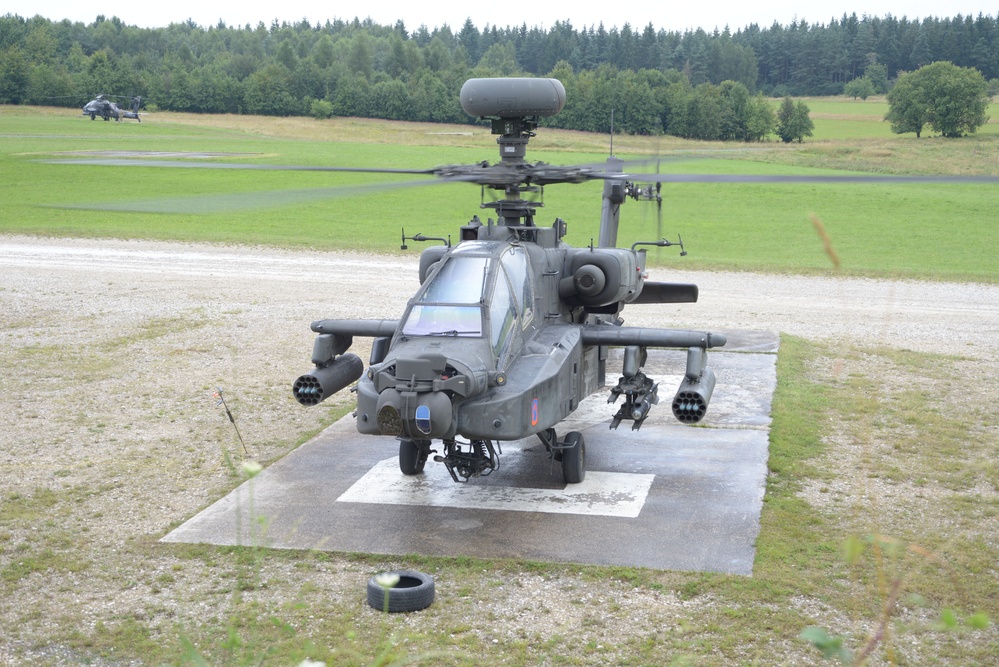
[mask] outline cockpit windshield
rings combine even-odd
[[[449,304],[479,304],[482,299],[484,284],[490,260],[488,257],[452,256],[444,264],[433,278],[420,299],[421,302]]]
[[[481,310],[479,306],[446,306],[427,304],[418,304],[413,306],[402,330],[403,335],[422,336],[482,336],[481,315]]]
[[[436,335],[447,336],[482,336],[482,316],[481,305],[485,283],[491,258],[478,256],[451,256],[441,267],[428,284],[417,304],[413,305],[402,329],[403,335],[424,336]]]

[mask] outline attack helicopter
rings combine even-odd
[[[727,343],[720,333],[622,326],[621,312],[625,305],[696,302],[697,285],[647,281],[645,247],[683,245],[661,239],[616,248],[620,206],[628,199],[661,199],[658,185],[640,186],[628,178],[614,157],[604,170],[526,162],[526,148],[541,118],[559,114],[565,103],[565,89],[557,79],[469,79],[460,90],[462,108],[470,115],[490,122],[499,147],[500,162],[441,167],[432,171],[441,179],[473,183],[499,196],[480,205],[494,214],[483,223],[477,215],[459,229],[459,242],[432,246],[422,252],[419,265],[420,288],[399,320],[317,320],[310,327],[317,334],[312,353],[314,368],[293,381],[292,393],[299,403],[311,407],[357,382],[356,426],[361,434],[395,437],[399,442],[399,466],[404,475],[420,474],[432,453],[457,483],[490,474],[499,468],[500,442],[537,436],[553,459],[560,462],[565,483],[580,483],[585,477],[585,440],[578,430],[559,436],[555,428],[589,395],[605,386],[609,347],[624,347],[623,373],[610,391],[609,402],[622,401],[609,427],[628,421],[638,430],[660,398],[658,385],[643,372],[648,348],[686,348],[684,377],[672,400],[673,414],[683,423],[695,423],[704,418],[717,381],[707,362],[707,351]],[[594,179],[605,180],[599,244],[576,249],[564,242],[568,224],[559,217],[546,226],[536,219],[545,185],[579,183]],[[368,368],[349,350],[355,337],[373,338]],[[429,240],[421,235],[405,237],[401,240]],[[433,449],[435,440],[442,443],[441,454]]]
[[[99,117],[106,121],[113,120],[118,121],[125,119],[135,119],[141,123],[139,112],[142,100],[140,96],[131,97],[131,110],[121,108],[108,97],[125,97],[123,96],[109,96],[102,93],[82,107],[82,116],[89,116],[92,121]]]

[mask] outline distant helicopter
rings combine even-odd
[[[315,405],[358,380],[356,421],[359,433],[397,437],[401,473],[411,476],[422,472],[435,440],[442,440],[443,454],[436,456],[457,483],[494,472],[499,466],[498,443],[536,435],[561,467],[565,483],[579,483],[585,478],[585,442],[580,431],[558,437],[555,427],[577,408],[582,399],[604,386],[609,347],[624,347],[623,374],[610,392],[610,402],[624,399],[610,426],[629,420],[638,430],[659,398],[657,385],[642,372],[649,348],[687,348],[685,376],[672,401],[673,414],[683,423],[699,422],[705,414],[717,381],[707,365],[707,349],[725,345],[725,335],[694,331],[624,327],[620,315],[625,304],[689,303],[697,300],[697,285],[647,282],[645,246],[667,247],[683,243],[656,239],[624,249],[616,247],[619,206],[628,198],[659,198],[658,186],[639,187],[611,163],[607,171],[525,162],[526,147],[541,117],[556,115],[565,105],[565,89],[557,79],[469,79],[461,89],[461,103],[467,114],[490,120],[500,151],[500,163],[441,167],[432,172],[446,180],[472,182],[501,195],[481,205],[498,216],[484,223],[476,216],[460,229],[460,242],[429,247],[420,255],[420,288],[399,320],[318,320],[310,327],[318,334],[311,358],[316,367],[293,382],[293,394],[302,405]],[[567,224],[557,217],[549,227],[537,226],[535,216],[545,185],[582,182],[596,178],[605,180],[599,245],[575,249],[563,242]],[[347,352],[355,336],[374,337],[368,372],[359,357]],[[403,236],[403,242],[428,238]]]
[[[124,98],[126,96],[111,96],[101,93],[94,99],[85,104],[82,109],[83,116],[89,116],[91,120],[101,117],[105,121],[113,120],[118,121],[122,119],[135,119],[141,123],[141,119],[138,111],[143,99],[139,96],[135,96],[131,98],[131,110],[122,109],[108,98],[111,97],[120,97]]]

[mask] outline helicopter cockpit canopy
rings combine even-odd
[[[521,247],[485,242],[466,242],[452,251],[428,280],[404,320],[401,333],[406,336],[441,336],[482,337],[487,333],[495,353],[499,356],[516,322],[527,323],[533,318],[533,292],[530,280],[527,253]]]
[[[412,307],[402,327],[401,334],[411,336],[451,335],[480,337],[482,333],[482,314],[481,309],[491,257],[454,254],[446,260],[436,273],[427,283],[417,302]]]

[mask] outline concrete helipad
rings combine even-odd
[[[507,558],[751,574],[765,482],[771,399],[776,382],[777,335],[766,332],[727,332],[730,341],[723,352],[712,351],[708,361],[719,379],[704,423],[691,428],[674,421],[668,402],[683,373],[684,352],[650,351],[646,372],[659,381],[662,400],[638,432],[625,422],[615,432],[608,428],[615,407],[607,404],[603,390],[588,398],[557,431],[581,430],[587,447],[587,475],[582,485],[564,485],[558,464],[552,464],[537,438],[502,444],[501,467],[494,475],[455,485],[442,465],[428,462],[424,475],[405,477],[398,471],[396,439],[357,435],[352,418],[343,419],[163,538],[167,542],[198,542],[405,555],[410,554]],[[619,373],[620,364],[612,359],[607,376]]]

